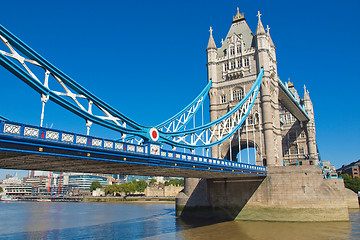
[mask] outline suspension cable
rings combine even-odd
[[[241,135],[240,137],[241,131],[241,126],[238,130],[238,142],[239,152],[238,159],[240,163],[241,161]]]
[[[249,154],[249,145],[248,130],[248,126],[247,128],[248,124],[248,119],[246,119],[246,124],[245,125],[246,129],[246,133],[247,147],[247,153],[248,159],[247,157],[247,162],[249,165],[249,157],[250,159]]]
[[[254,163],[256,166],[256,151],[257,153],[256,149],[256,145],[255,130],[255,114],[252,114],[253,126],[252,125],[253,129],[253,133],[254,147]]]
[[[262,129],[260,121],[261,121],[260,118],[261,120],[260,113],[260,98],[259,96],[258,103],[258,117],[259,131],[260,147],[260,155],[261,159],[260,163],[261,161],[260,165],[263,166],[263,158],[262,149],[263,151],[262,146]]]

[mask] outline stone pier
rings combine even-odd
[[[348,203],[352,203],[352,207],[358,207],[355,202],[356,194],[345,190],[342,179],[323,179],[321,168],[314,166],[289,166],[285,167],[268,167],[268,176],[264,179],[251,177],[235,179],[186,179],[184,191],[178,194],[176,202],[177,215],[183,218],[215,218],[221,220],[250,220],[273,221],[298,221],[302,222],[319,221],[349,221],[348,207]]]

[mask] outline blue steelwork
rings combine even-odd
[[[196,102],[199,102],[199,106],[204,103],[205,97],[208,93],[212,85],[212,80],[210,80],[206,87],[203,90],[190,104],[181,111],[175,115],[171,118],[156,126],[157,129],[159,129],[165,126],[173,121],[177,119],[183,114],[189,110]],[[191,119],[192,119],[199,109],[199,107],[197,107],[194,111],[194,112],[184,124],[180,127],[179,126],[179,130],[184,129],[184,128]]]
[[[24,61],[30,62],[17,54],[0,54],[0,64],[3,66],[43,96],[47,96],[53,101],[66,109],[87,120],[116,131],[126,134],[138,136],[147,141],[151,138],[149,134],[150,127],[146,127],[139,124],[127,117],[98,98],[54,66],[33,50],[5,28],[0,25],[0,35],[5,44],[10,44],[9,49],[15,48],[35,63],[31,63],[42,68],[48,73],[56,77],[69,88],[84,96],[87,100],[110,114],[112,118],[123,122],[128,126],[132,127],[133,129],[128,128],[116,122],[109,122],[100,117],[93,115],[82,107],[81,108],[75,104],[68,101],[63,98],[58,94],[48,88],[45,83],[43,84],[29,73],[8,58],[14,58],[23,65]],[[239,109],[252,94],[255,89],[258,93],[260,86],[262,73],[262,69],[255,84],[245,98],[228,114],[214,122],[192,130],[173,133],[159,130],[159,142],[168,144],[172,146],[188,148],[192,149],[199,148],[209,147],[222,142],[231,136],[240,126],[245,121],[244,117],[238,126],[225,137],[221,136],[221,139],[214,141],[210,144],[198,145],[179,143],[176,139],[182,134],[191,134],[199,136],[196,132],[201,131],[207,128],[209,129],[223,120]],[[247,108],[247,115],[253,105],[253,101],[250,108]],[[164,123],[174,120],[173,118]]]
[[[210,130],[214,126],[229,118],[239,110],[246,102],[252,95],[253,101],[250,102],[250,106],[248,107],[248,111],[243,115],[239,123],[229,132],[221,139],[204,144],[200,146],[192,145],[190,147],[194,149],[197,148],[211,147],[220,144],[230,137],[242,126],[255,102],[255,100],[260,89],[262,79],[264,71],[262,67],[258,76],[255,82],[249,91],[243,99],[232,109],[227,113],[221,117],[209,123],[199,127],[184,131],[180,131],[173,133],[167,133],[161,132],[161,138],[163,135],[163,142],[167,143],[174,146],[186,148],[190,148],[189,145],[175,142],[171,139],[175,137],[183,137],[184,135],[195,134],[200,131],[205,131]]]
[[[198,96],[187,106],[181,111],[172,117],[165,121],[160,124],[156,125],[155,128],[159,129],[161,132],[161,129],[172,123],[174,124],[175,120],[179,125],[176,130],[177,131],[183,130],[190,121],[194,118],[200,107],[203,103],[205,99],[205,98],[209,91],[212,85],[212,80],[210,80],[206,86]],[[188,118],[187,120],[182,123],[180,118],[185,114],[190,111],[193,107],[195,108]],[[135,136],[130,136],[124,139],[124,141],[129,141],[135,138]]]
[[[95,158],[99,161],[120,162],[119,157],[138,159],[153,160],[149,162],[126,161],[127,164],[136,164],[163,167],[168,167],[189,169],[214,172],[231,173],[250,175],[266,176],[266,169],[265,167],[231,161],[220,159],[205,157],[198,155],[184,153],[160,149],[159,145],[151,142],[143,145],[132,144],[88,136],[51,129],[27,125],[19,123],[6,121],[0,121],[0,151],[15,152],[26,154],[44,155],[73,158],[92,160],[96,157],[87,155],[78,156],[62,154],[54,152],[46,152],[41,146],[47,146],[56,149],[73,151],[94,154],[105,154],[116,159],[102,158]],[[3,147],[4,143],[19,144],[35,147],[38,150],[28,150]],[[170,164],[164,165],[159,164],[159,159]],[[159,151],[153,152],[150,149],[157,146]]]

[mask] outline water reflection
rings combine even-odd
[[[239,222],[224,222],[218,223],[206,221],[185,222],[175,217],[174,204],[121,204],[81,203],[77,204],[61,203],[15,203],[13,204],[0,204],[0,239],[161,239],[169,240],[174,239],[194,240],[201,239],[230,239],[252,240],[263,239],[270,240],[274,239],[278,240],[285,239],[297,240],[308,239],[360,239],[360,210],[350,211],[351,222],[311,223],[256,222],[245,221]]]

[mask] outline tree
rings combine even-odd
[[[135,184],[131,183],[133,182],[128,182],[123,184],[122,185],[123,189],[123,193],[124,191],[127,196],[130,193],[132,193],[136,191]]]
[[[111,185],[107,185],[104,190],[106,194],[113,194],[117,192],[119,192],[119,185],[115,184]]]
[[[145,182],[147,181],[142,180],[136,181],[138,180],[133,180],[132,182],[135,186],[135,191],[138,192],[144,192],[146,188],[149,185]]]
[[[101,186],[100,182],[96,181],[94,181],[91,183],[90,190],[91,191],[93,191],[97,189],[98,188],[102,188],[102,184]]]
[[[184,186],[184,179],[183,179],[173,178],[175,179],[171,179],[165,182],[165,186],[171,186],[169,185],[178,186]]]
[[[149,184],[149,185],[153,185],[158,181],[155,179],[150,179]]]
[[[360,178],[356,177],[354,178],[351,176],[347,174],[342,174],[341,177],[343,178],[345,187],[349,189],[350,189],[356,193],[358,193],[360,190]]]

